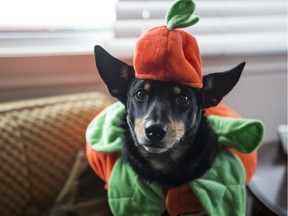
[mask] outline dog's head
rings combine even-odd
[[[137,146],[142,152],[157,153],[163,153],[172,149],[176,146],[183,137],[185,133],[188,134],[199,122],[200,118],[202,95],[200,91],[177,83],[167,82],[163,82],[151,80],[135,79],[132,83],[127,94],[126,106],[127,108],[127,120],[135,142]]]
[[[95,52],[96,64],[101,77],[107,86],[111,95],[117,98],[126,106],[127,112],[127,121],[135,144],[140,151],[154,154],[158,154],[166,152],[172,149],[177,149],[177,144],[184,137],[192,134],[197,132],[197,128],[201,119],[202,110],[211,107],[216,106],[222,99],[235,85],[238,81],[245,64],[243,63],[228,71],[221,73],[215,73],[207,75],[203,77],[203,87],[200,89],[189,87],[182,84],[170,82],[164,82],[152,80],[139,79],[135,78],[133,67],[113,57],[100,46],[95,46]]]

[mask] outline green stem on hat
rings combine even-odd
[[[166,15],[166,21],[168,30],[171,30],[175,28],[184,28],[192,25],[198,22],[200,18],[192,13],[195,11],[196,4],[192,1],[194,0],[177,0],[168,11]]]

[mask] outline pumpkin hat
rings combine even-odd
[[[198,22],[199,18],[198,16],[193,15],[195,8],[195,3],[191,0],[177,0],[167,13],[166,18],[167,26],[161,26],[155,27],[149,30],[142,35],[141,35],[136,44],[135,49],[134,62],[135,76],[140,79],[149,79],[161,81],[180,83],[191,87],[198,88],[202,88],[202,63],[199,48],[195,37],[187,32],[179,29],[190,26]]]

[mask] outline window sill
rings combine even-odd
[[[107,30],[105,31],[60,31],[26,32],[4,32],[0,33],[0,57],[18,57],[41,56],[70,55],[89,54],[93,54],[93,48],[95,44],[104,44],[104,42],[113,38],[113,32]]]

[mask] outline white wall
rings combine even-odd
[[[230,57],[207,58],[203,58],[204,70],[207,66],[206,74],[212,72],[213,64],[215,67],[215,72],[229,69],[228,64],[231,68],[242,60],[246,60],[246,65],[242,74],[241,78],[236,86],[224,99],[224,103],[225,103],[234,109],[244,118],[253,118],[263,120],[265,127],[264,141],[267,142],[278,140],[277,133],[277,129],[280,124],[287,124],[287,72],[286,55],[279,55],[277,56],[240,57],[228,58]],[[274,65],[274,70],[272,67],[270,71],[264,68],[266,63],[269,65]],[[263,66],[263,71],[261,71],[261,67],[256,68],[252,66],[262,62]],[[224,62],[223,66],[220,66],[221,62]]]

